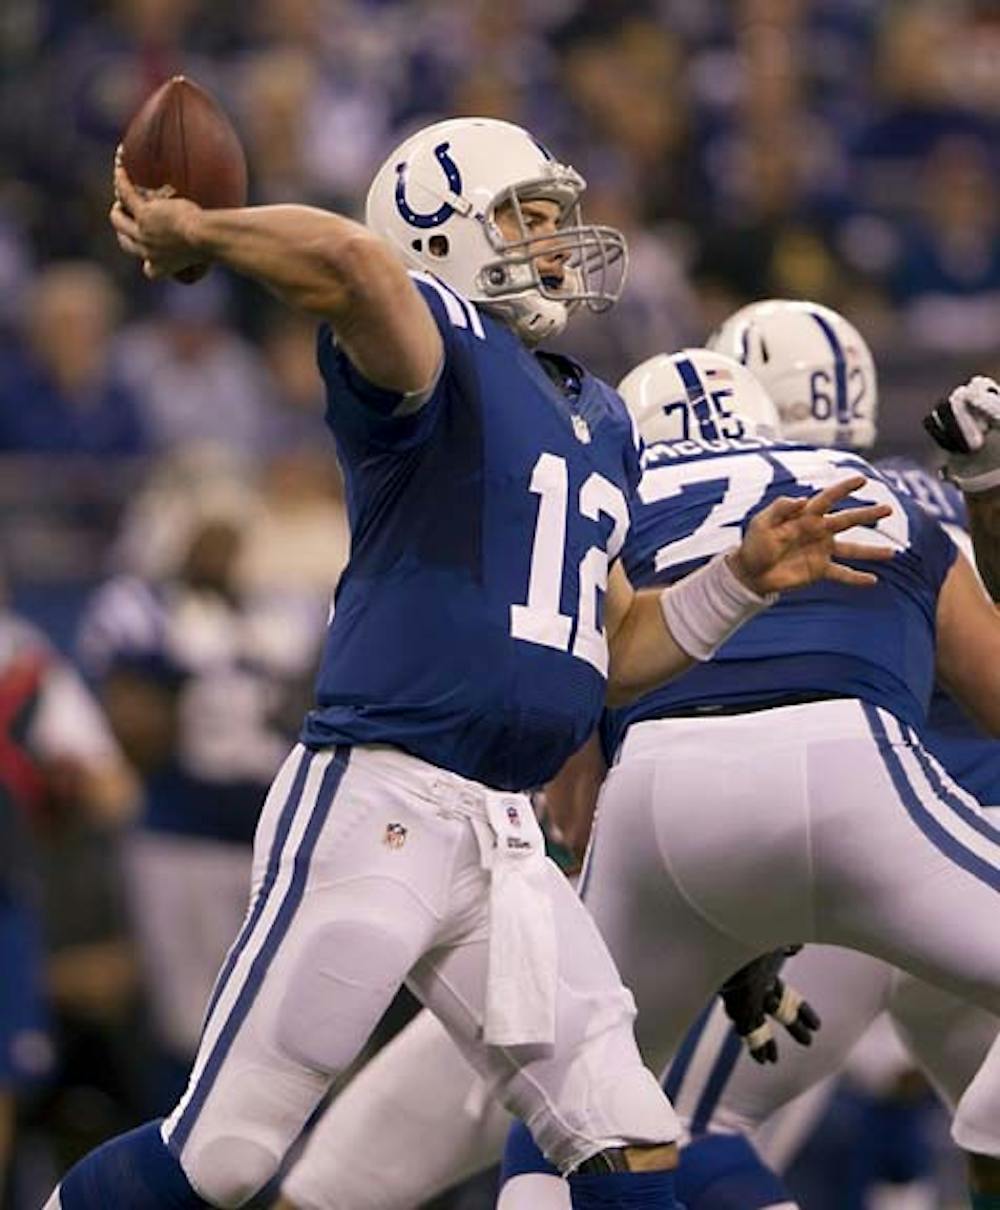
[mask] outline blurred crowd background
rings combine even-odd
[[[918,419],[937,396],[971,373],[1000,370],[1000,6],[993,0],[124,0],[5,0],[0,9],[0,565],[4,600],[0,640],[0,1025],[17,1044],[0,1061],[0,1174],[6,1170],[6,1210],[34,1210],[53,1174],[98,1139],[168,1107],[193,1047],[212,974],[244,910],[250,835],[263,792],[308,700],[314,657],[347,543],[341,488],[322,418],[312,323],[283,311],[255,286],[215,270],[199,285],[149,284],[118,250],[106,220],[114,146],[141,101],[171,74],[186,72],[218,95],[246,142],[253,202],[305,201],[359,215],[369,177],[388,150],[415,126],[455,113],[498,116],[527,126],[589,180],[584,213],[628,232],[633,268],[624,300],[612,313],[575,322],[563,344],[610,381],[651,353],[697,343],[734,307],[763,296],[809,297],[843,310],[870,340],[881,372],[880,453],[925,453]],[[925,1191],[952,1171],[934,1110],[908,1118],[906,1129],[873,1124],[851,1101],[855,1135],[897,1129],[901,1153],[919,1137]],[[439,1204],[455,1210],[492,1205],[483,1183]],[[907,1076],[892,1093],[922,1106],[924,1090]],[[826,1210],[820,1179],[807,1206]]]

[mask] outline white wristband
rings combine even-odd
[[[777,593],[760,596],[742,583],[730,567],[725,553],[718,555],[704,566],[664,590],[660,597],[661,608],[670,634],[678,645],[695,660],[706,661],[744,623],[777,600]]]

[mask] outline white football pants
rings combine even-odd
[[[640,1007],[637,1030],[643,1055],[656,1067],[677,1050],[691,1021],[729,973],[755,955],[789,942],[816,941],[874,954],[883,964],[852,955],[825,958],[868,973],[852,991],[820,959],[816,978],[829,980],[829,992],[804,988],[824,1018],[824,1028],[809,1051],[785,1041],[782,1059],[765,1082],[788,1083],[787,1100],[812,1082],[793,1078],[791,1069],[837,1049],[839,1062],[888,1000],[911,1003],[908,1026],[938,1087],[959,1101],[954,1132],[960,1144],[964,1120],[983,1144],[982,1119],[1000,1081],[1000,1061],[991,1054],[978,1080],[961,1096],[996,1026],[987,1014],[1000,1014],[1000,836],[978,803],[956,786],[920,746],[914,734],[885,712],[840,699],[730,716],[661,720],[633,725],[602,791],[584,882],[583,895]],[[732,1064],[741,1061],[740,1044],[725,1026],[707,1050],[690,1038],[677,1054],[665,1087],[677,1091],[696,1134],[716,1111],[704,1084],[718,1085],[722,1050]],[[974,1004],[985,1014],[969,1040],[942,1025],[956,999]],[[884,966],[886,962],[951,994],[941,998]],[[807,951],[789,965],[789,978],[797,984],[796,967],[815,962]],[[703,1088],[691,1100],[683,1093],[687,1081]],[[960,1085],[954,1051],[965,1052]],[[861,1029],[849,1023],[864,1013]]]
[[[513,799],[389,748],[365,747],[310,752],[298,745],[281,768],[265,805],[255,841],[252,897],[247,916],[216,983],[188,1089],[163,1127],[163,1136],[201,1197],[219,1206],[240,1205],[270,1179],[334,1077],[350,1064],[403,981],[435,1012],[496,1097],[530,1125],[542,1149],[563,1172],[606,1147],[673,1140],[680,1127],[655,1078],[642,1066],[632,1032],[634,1006],[590,917],[561,873],[546,861],[542,880],[555,922],[558,963],[555,1046],[486,1046],[482,1040],[490,937],[489,872],[483,868],[482,825],[499,801],[508,810]],[[299,1191],[300,1205],[309,1210],[308,1191]],[[519,798],[527,821],[531,804]]]
[[[697,1117],[695,1132],[738,1132],[753,1136],[780,1109],[827,1078],[857,1068],[860,1079],[872,1078],[880,1057],[857,1052],[856,1047],[876,1022],[889,1021],[912,1064],[923,1072],[952,1114],[983,1064],[998,1033],[997,1017],[867,955],[825,945],[810,945],[786,963],[781,976],[803,994],[822,1016],[822,1027],[807,1049],[778,1031],[779,1063],[762,1069],[739,1045],[720,1003],[691,1038],[690,1061],[680,1078],[668,1079],[679,1115],[689,1128]],[[989,1129],[989,1146],[977,1149],[1000,1157],[1000,1118],[994,1118]],[[815,1118],[808,1112],[796,1134],[800,1140]],[[898,1067],[891,1054],[885,1060]]]
[[[437,1018],[424,1010],[362,1068],[319,1119],[303,1152],[282,1185],[285,1197],[302,1210],[413,1210],[464,1179],[499,1162],[512,1119],[465,1059]]]
[[[997,913],[995,838],[974,802],[960,793],[890,716],[880,713],[870,719],[856,702],[830,702],[726,718],[670,721],[636,726],[604,793],[587,898],[599,893],[611,919],[622,922],[611,943],[629,959],[631,976],[639,986],[643,1034],[662,1035],[661,1051],[676,1050],[688,1025],[723,978],[758,951],[837,927],[848,940],[919,962],[953,982],[1000,961],[987,919]],[[764,1070],[747,1058],[719,1003],[699,1016],[667,1076],[683,1117],[699,1129],[742,1129],[752,1132],[777,1109],[839,1067],[873,1019],[888,1008],[922,1066],[951,1107],[960,1099],[996,1034],[993,1016],[865,954],[811,945],[788,965],[788,976],[822,1013],[825,1025],[808,1050],[782,1037],[780,1065]],[[324,1118],[286,1188],[293,1197],[300,1178],[326,1194],[307,1204],[310,1210],[350,1205],[362,1210],[404,1210],[498,1158],[503,1116],[494,1110],[474,1118],[476,1077],[448,1054],[445,1034],[419,1019],[395,1042],[388,1059],[361,1072]],[[982,1151],[998,1155],[993,1097],[1000,1084],[987,1070],[966,1097],[967,1127]],[[385,1183],[370,1183],[360,1157],[372,1120],[383,1123],[380,1151],[394,1163]],[[717,881],[727,915],[717,922],[705,901],[685,892]],[[436,1070],[447,1116],[419,1103],[421,1089]],[[422,1113],[428,1147],[394,1123],[393,1102],[402,1118]],[[685,747],[658,739],[661,730],[685,733]],[[533,1189],[537,1207],[567,1205],[563,1190],[544,1203]],[[825,906],[841,894],[849,898],[840,915]],[[677,841],[686,881],[670,863]],[[943,900],[927,900],[928,877]],[[872,724],[885,734],[881,747],[873,737]]]

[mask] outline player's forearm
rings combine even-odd
[[[635,593],[629,585],[623,590],[616,587],[615,576],[610,577],[607,604],[611,672],[607,700],[611,706],[624,704],[683,672],[695,662],[709,660],[736,630],[777,599],[775,591],[762,596],[745,581],[746,569],[740,558],[742,547],[720,555],[667,588]]]
[[[371,259],[381,259],[379,242],[361,225],[342,216],[316,208],[297,205],[276,205],[227,210],[198,210],[192,214],[186,238],[196,252],[263,283],[294,308],[332,318],[349,310],[359,279],[357,268],[359,243],[370,249]]]
[[[986,588],[994,602],[1000,603],[1000,487],[984,492],[966,494],[966,501],[968,508],[970,530],[977,566]]]
[[[609,639],[610,663],[606,700],[610,707],[622,706],[671,679],[692,666],[696,661],[676,643],[666,624],[661,603],[661,589],[653,589],[635,593],[619,625]]]

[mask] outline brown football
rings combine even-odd
[[[179,195],[211,209],[243,206],[247,197],[247,166],[242,144],[229,118],[211,94],[181,74],[170,79],[149,96],[129,124],[121,143],[124,167],[133,183],[152,190],[170,185]],[[198,264],[177,275],[179,281],[197,281],[208,269]]]

